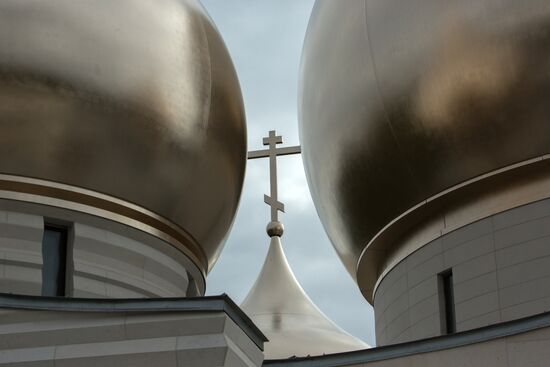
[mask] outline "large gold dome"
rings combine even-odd
[[[0,4],[0,175],[0,190],[10,199],[33,201],[87,211],[94,215],[107,217],[144,230],[171,242],[187,253],[205,274],[215,263],[234,217],[241,191],[246,160],[246,132],[242,98],[234,68],[220,35],[199,3],[193,0],[132,1],[62,0],[43,1],[25,0],[2,0]]]
[[[354,1],[317,1],[311,17],[303,50],[300,87],[300,129],[304,161],[312,194],[320,217],[340,257],[367,297],[372,297],[374,276],[365,285],[358,273],[365,256],[380,259],[369,262],[370,271],[380,274],[386,255],[395,250],[386,246],[370,252],[366,250],[382,232],[407,213],[444,195],[444,191],[516,163],[543,156],[550,152],[550,4],[547,0],[461,0],[451,1],[429,0],[358,0]]]

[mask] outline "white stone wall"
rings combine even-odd
[[[42,254],[43,218],[39,216],[23,214],[14,212],[0,211],[0,292],[9,293],[15,293],[31,295],[41,295],[42,265]]]
[[[263,353],[235,322],[223,312],[121,312],[113,313],[97,312],[93,313],[79,312],[0,310],[0,366],[44,366],[71,367],[75,366],[164,367],[207,367],[211,366],[240,367],[260,367],[263,360]]]
[[[167,244],[163,249],[156,248],[148,244],[144,244],[108,231],[76,223],[74,227],[73,258],[74,269],[73,288],[73,296],[79,297],[134,298],[147,297],[185,297],[188,285],[188,279],[186,271],[182,263],[177,260],[184,256]]]
[[[461,331],[544,312],[550,310],[550,200],[547,199],[526,205],[483,219],[442,236],[426,245],[406,258],[387,274],[377,288],[374,300],[377,345],[390,344],[434,336],[441,334],[439,299],[437,274],[452,267],[453,275],[457,330]]]
[[[80,223],[74,223],[69,232],[67,271],[68,275],[67,296],[102,298],[185,297],[189,284],[188,275],[185,267],[187,263],[184,255],[169,244],[157,241],[146,243],[134,240],[130,237]],[[0,292],[31,295],[40,295],[42,279],[42,240],[44,228],[44,217],[37,215],[32,215],[9,211],[0,211]]]

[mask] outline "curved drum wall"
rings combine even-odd
[[[457,332],[536,314],[550,310],[550,199],[545,199],[509,210],[483,219],[446,234],[427,244],[407,257],[388,272],[378,285],[374,298],[377,345],[384,345],[441,335],[440,295],[438,289],[438,273],[452,268]]]
[[[161,247],[139,242],[130,238],[102,229],[96,228],[78,223],[74,224],[73,256],[72,260],[74,265],[72,294],[74,297],[109,298],[175,297],[185,297],[189,282],[185,267],[178,259],[184,256],[172,247],[168,245]]]
[[[14,212],[0,211],[0,292],[5,293],[27,294],[32,295],[40,295],[41,291],[41,279],[42,259],[41,250],[44,225],[42,217]]]
[[[184,255],[169,244],[157,241],[151,235],[138,240],[128,231],[115,232],[89,224],[76,222],[67,224],[68,230],[65,296],[92,298],[133,298],[156,297],[184,297],[189,293],[196,295],[197,291],[188,274],[189,261]],[[42,240],[46,220],[44,216],[10,211],[0,211],[0,293],[8,293],[34,295],[41,295],[43,258],[42,253]]]

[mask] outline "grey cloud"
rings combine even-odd
[[[299,145],[297,118],[297,82],[301,50],[306,27],[313,4],[313,0],[203,0],[204,5],[219,29],[233,58],[244,95],[249,134],[249,149],[261,149],[261,138],[274,128],[282,135],[286,145]],[[301,284],[310,297],[324,313],[345,330],[374,345],[374,320],[372,308],[362,297],[357,287],[340,262],[321,225],[311,199],[299,156],[279,158],[280,186],[280,198],[285,204],[286,213],[280,215],[286,229],[282,241],[289,262]],[[228,293],[238,304],[242,301],[258,275],[268,249],[269,240],[264,229],[269,219],[269,210],[263,202],[263,194],[269,192],[268,163],[265,159],[249,162],[238,214],[222,255],[207,280],[207,294]]]

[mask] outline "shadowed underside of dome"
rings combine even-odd
[[[265,359],[272,359],[288,358],[294,356],[320,355],[368,348],[367,344],[343,331],[323,314],[311,301],[297,281],[285,257],[279,237],[275,236],[271,238],[269,251],[260,274],[253,287],[242,304],[241,307],[269,339],[265,346]]]

